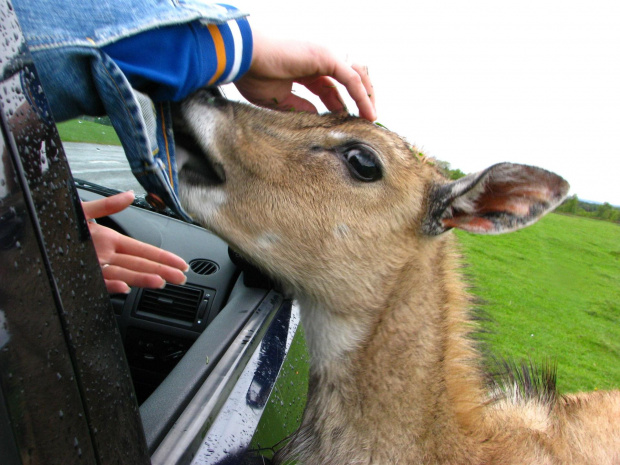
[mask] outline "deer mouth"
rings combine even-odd
[[[204,187],[209,186],[219,186],[224,184],[226,180],[226,175],[223,166],[210,152],[206,150],[190,135],[182,132],[175,136],[175,146],[177,154],[177,166],[180,181],[190,184]]]

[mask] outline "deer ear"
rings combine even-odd
[[[459,228],[476,234],[499,234],[516,230],[530,225],[559,204],[568,193],[569,184],[558,175],[536,167],[506,163],[493,166],[479,173],[469,175],[451,183],[435,186],[430,193],[427,216],[423,224],[423,231],[429,235],[438,235],[451,228]]]

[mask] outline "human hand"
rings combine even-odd
[[[183,259],[172,253],[151,245],[133,239],[104,226],[89,221],[88,225],[103,274],[107,288],[110,293],[129,293],[131,286],[150,288],[163,288],[167,282],[175,284],[183,284],[187,281],[183,272],[188,270],[189,266]],[[125,192],[107,198],[82,203],[83,210],[88,220],[110,215],[122,211],[130,205],[135,197],[133,192]]]
[[[346,107],[334,83],[330,77],[345,86],[350,95],[356,103],[361,117],[372,121],[376,120],[375,98],[373,88],[366,68],[360,65],[349,65],[339,59],[326,48],[312,43],[277,40],[265,37],[254,32],[254,47],[252,63],[248,72],[235,83],[238,90],[248,101],[261,106],[286,110],[306,111],[316,113],[316,108],[308,101],[291,93],[293,83],[296,82],[304,86],[319,97],[329,111],[346,111]]]

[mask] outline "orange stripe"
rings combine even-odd
[[[226,67],[226,57],[224,41],[220,31],[218,27],[212,23],[207,26],[212,36],[215,46],[216,54],[218,65],[215,73],[208,83],[208,85],[211,85],[217,81],[221,76],[224,72]]]
[[[160,104],[160,108],[162,125],[162,129],[164,140],[169,170],[169,178],[171,186],[174,190],[174,181],[170,156],[168,140],[166,132],[165,119],[163,105]]]

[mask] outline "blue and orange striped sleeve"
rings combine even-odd
[[[102,50],[110,56],[121,69],[135,89],[148,94],[155,101],[178,101],[201,87],[219,85],[237,80],[248,70],[251,62],[253,45],[251,28],[245,17],[220,24],[206,24],[196,21],[190,23],[145,31],[130,37],[125,38],[106,46]]]

